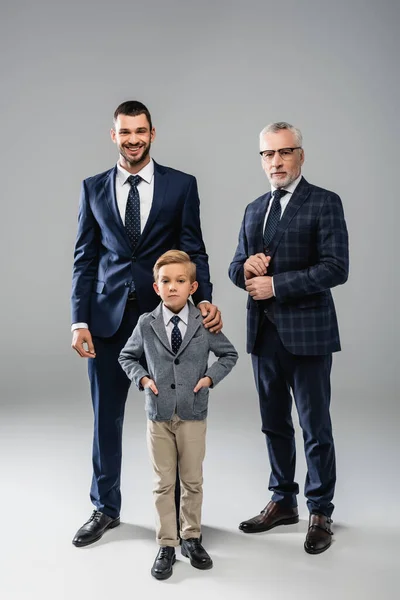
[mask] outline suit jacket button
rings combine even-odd
[[[125,282],[124,286],[126,287],[130,287],[130,286],[129,282]]]
[[[178,365],[180,363],[179,359],[175,359],[174,362],[174,364]]]
[[[171,388],[174,389],[175,389],[176,385],[175,387],[175,384],[171,384]]]
[[[131,256],[132,262],[136,262],[137,258],[136,260],[136,256],[132,256],[132,258]]]

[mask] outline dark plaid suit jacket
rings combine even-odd
[[[286,349],[295,355],[321,355],[341,350],[336,314],[330,288],[344,283],[348,276],[348,235],[341,200],[337,194],[312,185],[302,178],[284,212],[275,236],[266,253],[272,257],[267,274],[273,276],[276,297],[267,303],[254,301],[249,295],[247,305],[247,352],[252,353],[265,305],[271,313],[281,340]],[[235,255],[229,269],[229,275],[234,284],[245,289],[243,264],[249,256],[265,251],[263,244],[263,224],[271,193],[266,193],[247,206],[239,235],[239,240]]]

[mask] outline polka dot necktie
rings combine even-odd
[[[140,204],[140,199],[137,186],[142,179],[139,175],[130,175],[127,180],[131,186],[128,196],[125,215],[125,228],[133,250],[137,244],[141,234]]]
[[[179,321],[181,320],[179,316],[174,316],[170,319],[174,326],[172,330],[171,337],[171,345],[173,353],[176,354],[178,351],[181,345],[182,341],[182,336],[180,330],[178,326]]]
[[[281,208],[280,199],[288,193],[286,190],[280,189],[276,189],[273,194],[273,199],[272,204],[267,220],[263,236],[264,248],[267,249],[272,240],[275,235],[281,216]]]

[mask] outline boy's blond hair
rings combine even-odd
[[[183,264],[185,267],[191,283],[193,283],[196,279],[196,266],[194,262],[192,262],[188,254],[182,251],[178,250],[170,250],[165,253],[159,257],[154,266],[153,270],[153,274],[155,282],[157,282],[159,274],[161,267],[171,264]]]

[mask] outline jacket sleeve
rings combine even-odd
[[[88,198],[86,186],[84,180],[81,189],[78,218],[78,228],[74,254],[74,259],[72,283],[71,306],[71,313],[72,323],[84,322],[90,324],[90,299],[94,281],[96,277],[98,266],[98,262],[100,238],[100,232],[98,224],[93,215]]]
[[[195,305],[204,299],[212,303],[212,285],[210,281],[210,276],[208,259],[202,235],[200,217],[200,202],[198,192],[196,179],[191,176],[185,200],[182,211],[181,219],[180,240],[179,248],[189,254],[196,266],[197,273],[198,289],[193,296],[193,300]]]
[[[245,290],[245,285],[244,270],[243,266],[248,257],[248,245],[245,228],[247,208],[240,229],[237,248],[229,268],[229,276],[232,282],[237,286]]]
[[[341,200],[336,194],[331,194],[325,201],[319,214],[317,234],[317,246],[318,260],[316,264],[305,269],[290,271],[273,275],[274,288],[277,302],[283,302],[303,296],[324,291],[346,282],[348,275],[349,264],[348,235]]]
[[[220,333],[216,334],[212,333],[205,329],[208,338],[209,348],[218,358],[207,370],[204,376],[207,376],[211,378],[213,383],[212,387],[214,387],[230,372],[237,362],[238,354],[234,347],[224,334]]]
[[[139,382],[145,376],[150,377],[149,373],[143,367],[139,362],[144,352],[142,328],[142,318],[141,316],[131,336],[122,350],[118,359],[121,366],[130,380],[134,382],[137,387],[141,390],[143,389]]]

